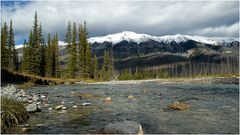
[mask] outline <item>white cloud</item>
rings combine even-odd
[[[212,27],[206,28],[199,30],[198,30],[193,33],[201,35],[214,36],[219,35],[217,36],[230,37],[235,37],[237,34],[239,38],[239,22],[236,23],[231,25],[225,26],[227,25],[225,25],[217,27]]]
[[[189,34],[219,36],[232,36],[237,37],[239,28],[234,25],[238,25],[239,17],[239,12],[238,2],[224,2],[219,1],[201,2],[174,2],[158,1],[152,2],[142,1],[134,2],[124,1],[120,2],[118,1],[112,2],[102,1],[98,2],[94,1],[87,2],[83,1],[36,1],[21,6],[17,4],[13,7],[3,7],[2,10],[2,21],[6,21],[13,20],[16,40],[27,38],[29,32],[33,24],[34,11],[38,11],[39,21],[41,21],[45,35],[48,33],[53,33],[58,32],[62,41],[65,34],[68,20],[75,21],[80,24],[85,20],[87,20],[90,36],[95,36],[118,32],[126,30],[160,36],[158,35],[175,34],[179,33],[182,34]],[[223,29],[228,29],[225,34]],[[15,11],[11,11],[14,7]]]

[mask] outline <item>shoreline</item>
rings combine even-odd
[[[147,82],[156,82],[162,84],[168,84],[175,83],[182,84],[186,83],[201,84],[239,84],[239,77],[199,77],[195,78],[175,78],[159,79],[155,79],[137,80],[115,80],[111,81],[95,82],[89,82],[85,84],[139,84]]]

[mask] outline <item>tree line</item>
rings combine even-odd
[[[216,76],[233,75],[238,75],[239,71],[239,65],[238,58],[231,57],[221,58],[220,62],[205,62],[193,61],[189,60],[189,62],[181,63],[170,63],[166,65],[152,67],[150,68],[137,68],[133,69],[131,68],[127,68],[123,70],[118,73],[118,79],[121,80],[129,80],[150,79],[158,78],[179,77],[190,77],[207,76],[211,76],[218,75]]]
[[[10,27],[9,32],[6,22],[2,28],[1,41],[1,61],[2,67],[16,71],[25,73],[44,77],[69,78],[84,78],[100,80],[110,80],[112,73],[113,69],[113,65],[111,57],[109,51],[104,51],[104,60],[100,67],[98,60],[96,55],[92,54],[91,46],[87,39],[88,35],[86,23],[85,20],[83,25],[79,24],[78,30],[75,22],[68,21],[67,32],[65,38],[66,48],[67,49],[63,50],[67,52],[66,68],[60,64],[60,55],[58,41],[58,35],[57,33],[52,36],[49,32],[48,37],[46,43],[43,35],[41,23],[38,22],[38,17],[37,12],[35,12],[34,21],[33,27],[29,34],[28,41],[24,39],[23,50],[23,54],[19,61],[17,53],[15,48],[14,35],[12,25],[12,20],[10,23]]]
[[[1,67],[7,69],[14,70],[18,70],[19,67],[18,58],[17,52],[15,48],[14,34],[13,30],[12,21],[11,19],[9,29],[6,22],[4,23],[2,28],[1,29]]]

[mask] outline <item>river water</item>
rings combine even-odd
[[[72,85],[64,85],[41,87],[34,87],[27,90],[27,93],[40,93],[46,95],[50,106],[42,108],[42,112],[31,114],[31,119],[27,122],[30,126],[31,130],[26,133],[46,133],[67,133],[71,134],[76,133],[103,133],[103,129],[107,124],[127,120],[135,121],[141,124],[145,133],[230,133],[239,133],[239,85],[231,84],[163,84],[156,82],[147,82],[139,84],[106,84]],[[181,101],[186,103],[191,107],[187,110],[183,111],[177,111],[171,110],[167,107],[174,101]],[[54,110],[54,106],[61,104],[62,101],[67,108],[67,111],[58,111]],[[84,97],[76,96],[81,93],[82,94],[92,94],[95,96]],[[105,103],[104,100],[107,97],[111,97],[112,101],[111,103]],[[81,106],[85,102],[93,103],[89,106]],[[128,99],[129,94],[130,95],[134,96],[134,99]],[[48,111],[48,107],[53,107],[53,111]],[[73,108],[76,104],[77,108]],[[17,133],[20,131],[14,131]]]

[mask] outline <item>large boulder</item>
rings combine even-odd
[[[104,132],[108,134],[143,134],[143,132],[141,124],[138,123],[134,121],[125,121],[121,122],[117,122],[113,124],[110,124],[105,127]]]

